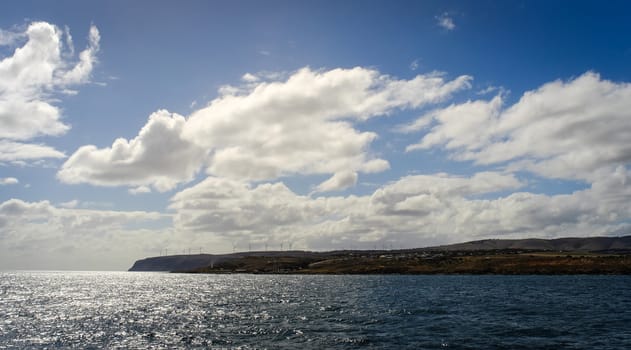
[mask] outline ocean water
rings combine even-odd
[[[631,349],[631,276],[394,276],[194,275],[155,273],[102,272],[2,272],[0,276],[0,348],[121,348],[310,349]]]

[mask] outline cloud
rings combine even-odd
[[[469,86],[470,77],[463,76],[447,82],[439,75],[420,75],[410,80],[397,80],[366,68],[341,69],[319,72],[304,68],[291,75],[286,81],[262,82],[238,93],[225,95],[211,102],[208,107],[195,112],[188,118],[183,134],[204,147],[215,150],[208,170],[209,174],[247,180],[264,180],[292,174],[331,174],[343,171],[364,171],[366,165],[379,160],[369,156],[368,146],[378,136],[371,132],[360,132],[354,128],[353,122],[387,114],[396,109],[415,108],[444,100],[454,92]]]
[[[151,189],[149,187],[145,186],[140,186],[138,187],[129,189],[128,192],[133,195],[148,193],[152,192],[151,191]]]
[[[174,188],[178,182],[192,180],[206,156],[206,151],[182,137],[182,132],[185,122],[184,117],[161,109],[151,115],[147,123],[135,138],[130,140],[119,138],[113,143],[111,147],[100,149],[93,145],[83,146],[76,151],[63,165],[56,176],[62,181],[73,184],[85,182],[103,186],[118,186],[122,185],[135,186],[151,186],[155,189],[162,192]]]
[[[243,234],[261,235],[286,234],[293,232],[305,232],[308,236],[323,225],[340,225],[333,235],[345,235],[347,220],[359,220],[363,222],[361,230],[354,230],[358,233],[369,233],[377,228],[374,224],[379,221],[380,234],[386,235],[391,226],[392,219],[398,216],[403,216],[410,220],[410,212],[401,208],[408,199],[424,195],[439,198],[459,198],[521,187],[522,183],[512,176],[495,173],[480,173],[470,178],[449,176],[445,174],[409,176],[378,189],[371,196],[325,197],[312,198],[295,194],[282,183],[264,183],[254,187],[246,182],[210,177],[198,184],[182,191],[172,197],[171,209],[176,210],[175,223],[177,228],[184,230],[204,231],[227,236]],[[419,226],[407,225],[410,229],[417,230]],[[438,206],[435,210],[444,210]]]
[[[266,234],[278,228],[308,219],[311,211],[318,211],[319,208],[308,206],[309,198],[302,196],[298,196],[281,183],[267,183],[253,187],[245,182],[221,178],[210,177],[195,186],[184,190],[173,196],[170,208],[179,211],[175,218],[176,227],[181,226],[188,230],[212,232],[225,235],[244,233],[255,235],[259,234]]]
[[[601,235],[615,234],[631,227],[626,222],[631,214],[631,189],[628,172],[620,167],[615,174],[593,184],[590,188],[569,194],[552,195],[518,192],[526,184],[513,175],[494,172],[480,172],[467,177],[444,174],[406,176],[376,189],[372,194],[361,196],[351,195],[343,197],[313,197],[298,195],[281,183],[264,183],[254,186],[245,182],[211,177],[192,187],[178,193],[172,197],[170,209],[175,211],[174,219],[175,229],[181,232],[195,232],[245,245],[249,242],[258,247],[265,243],[293,242],[298,246],[314,249],[330,249],[351,246],[370,248],[383,242],[414,246],[496,237],[549,237]]]
[[[420,143],[407,146],[406,151],[410,151],[422,149],[428,149],[437,145],[441,145],[448,149],[472,149],[486,144],[492,129],[479,126],[491,123],[491,119],[497,119],[503,103],[503,98],[499,95],[489,101],[470,101],[460,104],[453,104],[445,108],[433,111],[419,118],[410,124],[400,127],[402,131],[409,132],[420,131],[435,122],[437,123],[423,138]]]
[[[48,158],[64,158],[65,154],[50,147],[45,145],[14,142],[0,139],[0,161],[7,161],[12,162],[26,160]]]
[[[122,270],[130,267],[134,260],[141,256],[156,255],[160,247],[169,246],[176,247],[173,241],[174,236],[168,229],[152,228],[156,223],[169,218],[168,215],[154,212],[134,211],[93,210],[73,208],[74,201],[63,204],[67,208],[52,205],[49,201],[29,202],[17,199],[10,199],[0,204],[0,263],[4,268],[70,269],[79,266],[83,269],[106,268]]]
[[[249,83],[254,83],[259,81],[261,79],[258,77],[250,73],[247,73],[243,75],[241,79],[246,82]]]
[[[114,227],[120,227],[134,221],[155,220],[162,218],[164,215],[159,213],[139,211],[112,211],[81,209],[73,209],[79,201],[72,201],[65,203],[60,207],[56,207],[47,201],[29,202],[17,199],[10,199],[0,204],[0,217],[4,218],[6,222],[19,223],[40,222],[41,219],[46,219],[61,225],[69,230],[61,230],[67,233],[79,228],[83,230],[88,230],[92,229],[101,231]]]
[[[72,35],[71,35],[69,27],[66,25],[64,27],[65,41],[69,56],[73,56],[75,51],[74,46]]]
[[[53,25],[45,22],[32,22],[24,33],[2,34],[3,38],[28,38],[23,46],[16,48],[12,56],[1,58],[0,63],[0,122],[3,126],[0,130],[0,142],[7,143],[17,141],[24,141],[41,136],[58,136],[67,132],[71,127],[63,122],[60,109],[53,104],[53,94],[77,92],[67,89],[73,85],[81,84],[87,82],[92,71],[99,40],[98,30],[94,25],[90,29],[90,42],[87,49],[81,52],[79,61],[73,66],[72,58],[63,49],[62,39],[64,31]],[[59,157],[62,153],[44,145],[32,145],[31,149],[39,148],[39,152],[33,153],[51,157]],[[0,153],[0,157],[5,158],[23,156],[23,152],[15,152],[9,155]],[[35,158],[31,155],[28,159]]]
[[[418,118],[410,123],[398,125],[393,128],[394,132],[405,133],[410,133],[422,130],[428,126],[432,124],[432,117],[427,115]]]
[[[63,208],[69,208],[67,209],[76,208],[79,204],[80,203],[77,199],[69,201],[60,203],[59,206]]]
[[[498,90],[498,89],[501,90],[501,88],[494,86],[489,86],[476,92],[477,95],[486,95]]]
[[[419,68],[420,63],[420,59],[416,59],[412,61],[409,66],[410,70],[415,71]]]
[[[194,247],[213,247],[213,251],[230,250],[230,246],[263,248],[266,244],[292,243],[295,248],[306,249],[372,248],[376,245],[419,246],[495,237],[545,237],[607,235],[626,233],[631,227],[627,221],[631,214],[631,177],[627,169],[619,166],[614,172],[602,177],[587,189],[568,194],[550,195],[521,192],[526,183],[511,174],[496,172],[482,172],[467,176],[444,174],[406,176],[380,187],[368,195],[313,197],[296,194],[281,182],[256,184],[223,178],[211,177],[172,196],[170,208],[173,212],[173,226],[152,227],[157,223],[172,216],[153,212],[77,209],[74,201],[56,207],[47,201],[33,202],[11,199],[0,204],[0,262],[4,267],[35,268],[75,268],[79,258],[83,268],[97,267],[128,268],[137,257],[156,255],[166,247],[172,252]],[[17,260],[24,265],[15,266]],[[68,248],[73,252],[69,259]]]
[[[8,177],[4,178],[0,178],[0,186],[5,185],[12,185],[20,183],[18,182],[20,181],[16,178],[12,177]]]
[[[436,16],[437,24],[441,27],[449,31],[455,30],[456,26],[452,17],[447,13],[443,13],[442,15]]]
[[[628,141],[631,134],[631,120],[628,113],[631,108],[631,84],[604,80],[596,73],[588,72],[567,82],[559,80],[547,83],[535,90],[524,93],[518,102],[511,106],[503,108],[503,99],[499,95],[489,101],[482,100],[453,105],[430,114],[435,124],[419,143],[409,146],[408,150],[443,147],[451,152],[456,159],[474,161],[478,164],[506,164],[511,171],[526,170],[548,178],[577,179],[593,183],[602,168],[612,173],[618,166],[628,166],[631,161],[631,145]]]
[[[58,173],[58,178],[67,183],[88,183],[107,186],[152,186],[160,191],[169,190],[179,182],[190,181],[199,167],[206,165],[207,174],[243,181],[264,181],[292,175],[327,174],[383,171],[389,167],[388,161],[372,156],[368,146],[378,137],[374,132],[357,130],[354,124],[376,116],[386,115],[398,109],[413,109],[445,100],[457,91],[470,87],[471,76],[461,76],[449,81],[439,74],[419,75],[410,80],[399,80],[370,69],[358,67],[351,69],[338,69],[319,71],[303,68],[283,80],[249,81],[243,86],[221,88],[219,96],[203,108],[194,112],[186,119],[180,116],[167,117],[165,111],[157,112],[161,117],[151,118],[136,138],[130,141],[118,138],[110,148],[99,149],[94,146],[83,146],[69,158]],[[156,129],[155,138],[148,130]]]
[[[11,46],[18,42],[18,41],[23,39],[25,36],[25,34],[20,32],[9,31],[0,29],[0,46]]]
[[[85,83],[89,78],[97,59],[96,54],[99,50],[100,34],[96,26],[92,25],[89,32],[89,43],[87,48],[79,54],[80,61],[70,70],[62,73],[60,83],[65,85]],[[71,38],[68,33],[68,37],[71,43]]]
[[[345,172],[341,172],[335,173],[332,177],[318,185],[316,188],[316,192],[324,192],[344,190],[344,189],[355,186],[358,177],[357,172],[347,171]]]

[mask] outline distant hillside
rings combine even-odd
[[[228,254],[221,254],[217,255],[207,254],[179,255],[174,255],[154,257],[147,258],[136,261],[129,271],[153,271],[158,272],[163,271],[188,271],[203,267],[209,266],[212,264],[219,264],[227,261],[249,256],[256,256],[254,257],[264,256],[305,257],[309,257],[327,253],[322,253],[298,251],[268,251],[264,252],[243,252]]]
[[[504,250],[508,249],[523,250],[567,251],[584,252],[605,252],[626,251],[631,250],[631,236],[626,236],[622,237],[598,237],[576,238],[542,239],[488,239],[428,248],[434,250],[459,251],[484,250]]]
[[[232,266],[238,261],[242,261],[246,258],[256,261],[263,261],[259,258],[269,258],[269,263],[278,265],[283,257],[295,262],[308,263],[336,259],[347,259],[348,263],[358,257],[368,258],[381,256],[385,254],[394,256],[394,257],[427,252],[434,254],[441,252],[449,252],[452,256],[454,252],[517,251],[588,252],[611,253],[622,252],[631,253],[631,235],[623,237],[602,237],[546,239],[518,239],[514,240],[502,239],[491,239],[434,247],[397,250],[370,250],[364,251],[352,250],[321,252],[297,251],[262,251],[215,255],[208,254],[178,255],[151,257],[136,261],[129,271],[191,271],[206,268],[212,266]]]
[[[197,254],[195,255],[177,255],[167,256],[151,257],[139,260],[138,259],[128,271],[182,271],[194,269],[204,266],[209,266],[214,255],[204,254]]]

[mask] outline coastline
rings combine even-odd
[[[215,255],[209,254],[173,255],[147,258],[136,261],[129,271],[150,271],[221,274],[226,273],[275,274],[472,274],[500,274],[515,275],[548,274],[552,275],[569,274],[631,274],[631,236],[614,237],[563,238],[559,239],[483,240],[436,247],[394,250],[344,250],[319,252],[295,250],[285,251],[254,251]]]
[[[273,257],[266,256],[246,257],[196,269],[173,272],[190,273],[223,274],[237,273],[256,274],[313,274],[334,275],[357,274],[468,274],[513,275],[559,275],[582,274],[616,274],[620,275],[631,274],[631,255],[535,252],[519,253],[508,253],[504,252],[477,254],[473,252],[453,252],[446,254],[441,252],[433,255],[419,254],[395,254],[335,256],[322,259],[277,256]]]

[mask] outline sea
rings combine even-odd
[[[384,275],[207,275],[129,272],[0,272],[0,349],[91,349],[448,349],[631,349],[631,276],[507,276],[443,275],[421,276]]]

